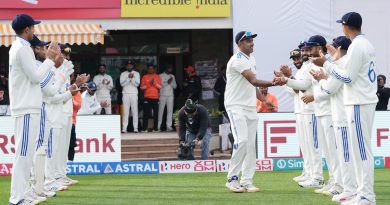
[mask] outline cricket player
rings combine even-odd
[[[266,87],[273,86],[272,82],[265,81],[256,79],[256,61],[252,54],[254,45],[253,39],[258,35],[247,31],[241,31],[235,35],[235,42],[239,49],[230,59],[227,65],[227,69],[226,73],[227,81],[225,95],[225,105],[231,124],[231,128],[234,138],[233,153],[231,159],[231,163],[227,177],[226,187],[233,192],[257,192],[261,190],[253,185],[252,179],[255,172],[256,162],[256,157],[255,142],[258,118],[256,110],[256,101],[257,95],[262,96],[261,92],[255,87],[259,86]],[[241,171],[243,173],[240,182],[238,176]]]
[[[333,76],[322,73],[312,72],[313,77],[317,80],[319,80],[319,84],[321,88],[321,93],[316,97],[319,98],[330,95],[332,117],[336,139],[337,155],[339,162],[338,166],[341,172],[341,177],[342,181],[343,193],[333,196],[332,201],[337,202],[342,202],[350,199],[356,193],[357,187],[353,164],[352,162],[350,150],[351,144],[351,138],[348,129],[348,122],[343,101],[344,90],[343,89],[343,83]],[[336,48],[340,47],[341,58],[336,61],[340,69],[344,69],[346,57],[345,55],[351,42],[352,41],[344,36],[340,36],[332,40],[333,41],[332,45]],[[327,191],[331,193],[331,190]]]
[[[307,147],[305,141],[307,137],[304,135],[306,134],[305,130],[304,115],[302,114],[304,103],[299,97],[299,90],[294,90],[286,85],[285,87],[286,91],[294,98],[294,112],[296,116],[297,132],[300,147],[304,161],[303,170],[300,176],[294,177],[293,180],[299,183],[308,180],[310,177],[310,164],[308,158]],[[278,77],[285,76],[289,78],[295,79],[299,79],[303,78],[303,74],[301,68],[304,62],[307,62],[309,56],[302,56],[300,50],[304,44],[301,42],[299,46],[298,45],[299,49],[295,49],[290,52],[290,59],[292,59],[295,66],[298,70],[293,77],[291,69],[285,71],[284,75],[281,71],[275,71],[275,76]]]
[[[15,156],[13,164],[11,183],[11,191],[9,200],[10,204],[33,204],[33,201],[28,197],[27,193],[30,189],[29,183],[30,173],[33,163],[33,158],[35,153],[36,139],[39,133],[40,113],[42,102],[42,94],[40,86],[40,82],[47,76],[53,66],[59,67],[64,59],[60,57],[58,45],[54,42],[51,43],[46,54],[46,59],[39,68],[35,61],[34,53],[28,41],[33,39],[34,29],[34,25],[39,24],[41,21],[36,21],[31,17],[25,14],[19,14],[12,20],[12,27],[17,35],[16,40],[13,42],[9,52],[9,87],[11,114],[14,120],[15,146]]]
[[[93,81],[89,81],[91,82],[88,82],[87,90],[82,93],[81,96],[82,100],[81,107],[77,114],[78,115],[92,115],[98,111],[102,107],[98,100],[96,94],[97,86]],[[102,102],[103,104],[106,102]]]
[[[355,170],[357,183],[357,196],[343,203],[344,204],[376,204],[376,199],[374,191],[374,160],[371,145],[371,136],[376,104],[378,101],[376,94],[377,87],[376,80],[375,55],[374,48],[367,38],[361,32],[362,18],[360,14],[355,12],[350,12],[346,14],[337,22],[342,24],[343,32],[352,42],[347,51],[344,70],[337,67],[334,61],[338,60],[340,56],[340,48],[336,49],[329,45],[328,48],[330,56],[322,56],[313,60],[314,64],[325,67],[329,73],[344,83],[344,101],[348,122],[348,127],[352,141],[351,148],[351,154]]]
[[[106,65],[101,63],[98,67],[98,75],[97,75],[93,78],[93,82],[96,84],[97,88],[96,93],[96,97],[100,104],[101,103],[105,103],[103,104],[107,106],[102,107],[97,110],[97,114],[101,114],[102,109],[106,110],[105,111],[105,114],[110,114],[112,113],[111,102],[111,97],[110,92],[113,88],[114,87],[112,78],[110,75],[106,74]]]
[[[310,177],[297,183],[303,187],[322,187],[323,183],[323,179],[322,160],[319,140],[318,125],[317,117],[315,115],[315,109],[314,102],[306,102],[302,100],[309,96],[313,95],[312,77],[309,72],[315,66],[309,61],[304,61],[304,62],[301,68],[302,72],[301,78],[297,79],[293,79],[286,77],[276,77],[274,80],[275,84],[282,85],[286,84],[289,87],[296,90],[300,90],[299,95],[299,99],[305,102],[302,107],[302,112],[304,120],[304,126],[303,126],[306,138],[302,140],[304,140],[305,145],[307,148],[307,159],[310,164]],[[308,58],[311,54],[311,50],[307,40],[301,48],[303,58]],[[287,66],[281,66],[280,71],[286,75],[286,71],[291,69]],[[314,40],[320,40],[318,39],[311,39]],[[322,43],[320,42],[314,42],[317,43]],[[282,81],[282,83],[278,83]]]
[[[165,72],[161,73],[160,76],[162,83],[162,87],[160,91],[159,107],[158,114],[158,130],[160,130],[162,122],[163,115],[165,107],[167,108],[167,118],[166,123],[167,131],[172,131],[172,119],[174,100],[174,91],[177,87],[175,76],[172,74],[173,70],[172,65],[168,65],[165,69]]]
[[[127,66],[127,71],[122,72],[120,76],[120,83],[123,88],[123,92],[122,90],[123,96],[123,105],[124,113],[122,125],[122,133],[127,133],[127,129],[130,109],[131,109],[133,121],[134,132],[138,134],[138,87],[140,84],[140,76],[139,72],[135,71],[134,68],[134,64],[132,61],[128,61]]]

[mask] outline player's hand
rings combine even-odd
[[[277,85],[281,86],[286,84],[287,82],[288,81],[283,78],[285,77],[276,77],[274,78],[272,83],[275,85]]]
[[[278,70],[274,70],[274,73],[275,77],[284,77],[283,73],[279,70],[278,72]]]
[[[336,61],[341,58],[341,46],[340,46],[337,48],[336,48],[332,45],[330,44],[328,44],[326,45],[327,51],[331,57],[333,61]],[[321,56],[321,53],[320,54]]]
[[[131,71],[128,75],[129,78],[133,78],[134,75]]]
[[[110,84],[110,80],[107,79],[106,81],[106,85],[109,85]]]
[[[202,144],[202,140],[196,139],[192,142],[196,143],[194,144],[200,146]]]
[[[151,84],[154,84],[154,78],[151,78],[150,81]]]
[[[185,141],[181,141],[180,139],[179,144],[180,145],[184,145],[185,143]]]
[[[71,91],[72,96],[76,95],[80,90],[76,84],[72,84],[69,88],[70,93]]]
[[[169,80],[168,78],[168,84],[172,84],[171,83],[173,79],[172,76]]]
[[[303,102],[307,104],[314,101],[314,96],[312,95],[308,95],[304,96],[301,98]]]
[[[100,103],[101,107],[107,107],[108,106],[108,102],[107,101],[103,101],[101,102]]]
[[[286,65],[282,65],[280,68],[280,72],[282,72],[282,73],[285,77],[290,78],[292,75],[292,69],[290,68]]]
[[[59,46],[57,42],[53,41],[52,41],[49,46],[47,50],[45,55],[47,59],[49,59],[53,61],[54,63],[55,61],[55,59],[57,55],[61,55],[60,47]]]
[[[315,80],[319,81],[323,79],[327,79],[327,75],[325,73],[321,68],[319,71],[311,70],[310,73],[313,77]]]
[[[89,73],[88,75],[84,73],[85,74],[78,75],[76,78],[75,84],[80,87],[82,85],[89,81],[90,77]]]
[[[326,61],[326,59],[324,55],[323,54],[321,55],[322,52],[320,50],[320,57],[311,57],[309,58],[311,62],[317,66],[322,67],[323,67],[323,66]]]
[[[55,66],[57,68],[61,67],[61,66],[63,63],[64,62],[64,58],[60,52],[59,54],[57,54],[54,60]]]

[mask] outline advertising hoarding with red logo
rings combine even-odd
[[[212,172],[216,172],[216,161],[214,160],[195,160],[193,161],[160,161],[159,164],[159,173],[197,173]]]
[[[259,113],[259,117],[257,135],[257,159],[272,158],[276,159],[281,158],[298,158],[302,157],[299,147],[298,137],[296,132],[295,113]],[[379,112],[381,111],[375,113],[371,140],[371,144],[374,156],[381,156],[383,157],[390,156],[390,140],[389,136],[390,125],[387,120],[390,119],[390,112]]]
[[[92,115],[90,116],[78,116],[76,128],[77,144],[75,158],[74,162],[116,162],[121,161],[121,144],[120,121],[119,115],[102,115],[96,116]],[[13,133],[13,126],[12,117],[6,116],[1,116],[0,131],[0,163],[12,163],[15,150],[15,143]]]
[[[273,160],[271,159],[257,159],[256,162],[256,171],[273,171]],[[230,160],[216,160],[216,171],[219,172],[228,172],[229,170],[230,164]]]

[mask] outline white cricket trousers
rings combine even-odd
[[[160,96],[159,103],[158,122],[158,129],[160,129],[162,122],[163,115],[165,107],[166,105],[167,109],[167,117],[166,124],[167,128],[171,128],[172,126],[172,120],[173,108],[174,96]]]
[[[131,109],[133,121],[133,124],[134,130],[138,130],[138,94],[123,94],[123,99],[122,97],[123,105],[123,109],[124,113],[122,125],[123,125],[122,130],[127,131],[128,122],[130,109]]]
[[[22,116],[13,117],[14,122],[15,144],[15,155],[13,163],[11,182],[11,190],[9,202],[16,204],[21,200],[25,198],[25,196],[29,190],[30,186],[29,187],[30,172],[33,165],[33,159],[35,152],[36,144],[36,140],[38,136],[39,132],[40,118],[40,114],[26,114]]]
[[[235,109],[227,111],[230,121],[232,132],[234,138],[233,151],[231,159],[231,163],[227,177],[229,179],[234,176],[238,176],[241,171],[242,173],[240,184],[245,185],[252,184],[252,179],[255,172],[256,166],[256,133],[257,129],[258,117],[256,111],[252,111],[241,109]]]
[[[323,180],[322,158],[321,155],[319,143],[318,138],[318,124],[316,116],[313,114],[303,114],[304,116],[304,130],[306,138],[304,143],[306,144],[307,150],[307,158],[309,162],[310,172],[310,177],[313,179]]]
[[[96,113],[99,115],[100,115],[103,108],[104,108],[105,112],[105,114],[112,114],[112,110],[111,99],[110,97],[97,97],[97,101],[100,103],[104,101],[105,101],[109,104],[108,105],[107,107],[99,108]]]
[[[72,116],[64,116],[63,127],[61,135],[61,143],[59,146],[60,160],[59,169],[60,177],[66,177],[66,169],[68,158],[68,154],[70,142],[70,138],[72,126]]]
[[[301,172],[305,175],[310,176],[310,169],[311,171],[310,164],[308,158],[308,153],[306,139],[307,138],[305,130],[305,122],[304,115],[300,114],[296,114],[296,122],[297,134],[301,151],[304,162],[303,167],[303,171]]]
[[[318,116],[317,118],[319,123],[318,124],[318,137],[322,152],[325,158],[327,164],[329,176],[329,181],[337,184],[340,185],[342,184],[341,175],[339,167],[340,167],[337,155],[336,146],[336,142],[334,130],[333,125],[332,117],[331,115],[328,115],[324,116]]]
[[[357,192],[357,197],[364,197],[373,202],[375,202],[374,183],[374,159],[371,146],[371,137],[374,118],[375,114],[375,110],[376,104],[366,104],[364,105],[347,105],[345,106],[349,124],[349,132],[350,130],[352,144],[351,149],[352,157],[355,170],[357,185],[358,185]]]
[[[341,175],[342,182],[341,186],[343,187],[343,192],[350,194],[355,194],[357,189],[355,170],[353,166],[351,148],[352,142],[348,127],[345,125],[338,125],[334,124],[337,125],[334,127],[335,131],[335,135],[337,148],[337,153],[339,164]]]
[[[61,133],[63,132],[63,128],[55,128],[51,127],[48,132],[45,132],[45,135],[48,135],[48,146],[46,162],[45,166],[45,185],[48,185],[53,182],[58,178],[60,177],[60,171],[59,171],[61,166],[60,153],[59,147],[64,145],[64,140],[61,139]]]

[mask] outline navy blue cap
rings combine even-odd
[[[235,43],[238,44],[238,42],[239,42],[245,39],[248,39],[257,37],[257,34],[252,34],[251,32],[247,31],[240,31],[240,32],[236,34],[235,39]]]
[[[332,45],[336,48],[341,47],[341,49],[348,50],[349,45],[351,44],[351,40],[344,36],[340,36],[338,37],[334,39],[333,38],[333,42]]]
[[[325,46],[327,42],[326,41],[324,37],[320,35],[313,35],[315,36],[311,36],[304,44],[301,48],[307,48],[315,46]]]
[[[362,18],[360,14],[355,12],[349,12],[342,16],[341,20],[337,20],[336,22],[338,23],[342,23],[344,25],[351,26],[356,28],[360,28],[362,24]]]
[[[93,81],[88,82],[88,86],[87,84],[88,89],[92,91],[96,91],[97,90],[97,86],[96,85]]]
[[[65,44],[59,44],[61,51],[64,52],[70,53],[71,52],[71,48],[69,47]]]
[[[42,47],[47,45],[51,43],[50,42],[46,42],[42,41],[35,35],[33,36],[33,40],[29,41],[32,47],[39,46],[41,46]]]
[[[290,52],[290,60],[292,58],[301,57],[301,54],[300,49],[295,49],[291,51]]]
[[[19,14],[13,19],[12,24],[13,31],[14,30],[18,30],[23,29],[30,26],[35,25],[40,23],[42,21],[36,21],[30,16],[26,14]]]
[[[300,49],[305,45],[305,41],[301,41],[298,46],[299,50]]]

